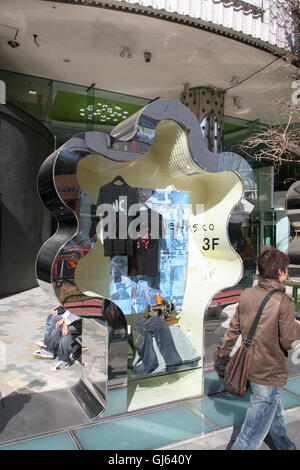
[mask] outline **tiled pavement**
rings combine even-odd
[[[225,450],[234,425],[240,423],[244,418],[248,404],[249,396],[241,398],[226,394],[215,393],[200,399],[191,400],[160,409],[130,414],[122,417],[108,418],[102,422],[71,428],[62,432],[48,434],[3,445],[0,450],[22,449],[65,450],[87,449],[100,450],[138,450],[153,449],[176,450],[212,450]],[[37,315],[43,308],[49,312],[49,299],[37,288],[30,291],[0,300],[0,313],[1,319],[6,321],[1,322],[0,340],[9,335],[9,344],[14,344],[10,329],[10,319],[29,311],[33,314],[35,307]],[[31,355],[32,346],[22,344],[21,350],[15,351],[11,348],[8,359],[10,374],[4,379],[8,368],[0,368],[1,391],[4,396],[3,402],[5,407],[6,396],[10,394],[12,389],[19,387],[31,392],[40,390],[49,386],[47,380],[40,379],[37,384],[31,379],[37,375],[37,370],[18,371],[14,376],[12,369],[14,357]],[[289,378],[282,397],[288,424],[288,434],[300,450],[300,376]],[[207,392],[218,392],[218,379],[214,371],[208,371],[206,375],[205,386]],[[36,316],[32,324],[27,326],[39,339],[36,328],[43,329],[43,321]],[[14,330],[16,336],[25,336],[20,326],[19,331]],[[22,412],[26,419],[26,404]],[[8,376],[10,383],[6,383]],[[66,380],[75,380],[71,377]],[[266,448],[265,443],[262,448]]]

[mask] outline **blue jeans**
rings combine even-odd
[[[142,364],[134,368],[133,373],[135,375],[140,375],[144,376],[148,375],[158,367],[158,361],[156,353],[153,346],[153,336],[155,337],[157,344],[164,359],[167,367],[177,366],[182,364],[182,360],[176,349],[169,327],[160,317],[154,317],[146,318],[141,318],[133,322],[131,328],[135,346],[142,361]]]
[[[251,391],[250,404],[243,424],[240,432],[230,450],[259,450],[268,432],[277,450],[296,450],[295,444],[287,437],[286,430],[286,422],[280,396],[281,387],[262,385],[250,382]]]
[[[52,314],[53,313],[49,314],[46,320],[45,329],[44,343],[47,345],[48,341],[49,341],[52,330],[54,329],[56,324],[63,316],[63,314],[52,315]]]
[[[62,332],[62,326],[53,329],[47,346],[47,351],[52,353],[56,356],[57,355],[59,360],[70,363],[70,355],[72,351],[72,348],[76,341],[76,337],[81,336],[82,332],[82,319],[74,322],[68,326],[68,335],[63,337]]]

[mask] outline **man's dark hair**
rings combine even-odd
[[[263,278],[275,279],[278,280],[278,270],[285,271],[290,263],[289,257],[285,254],[272,246],[269,246],[264,248],[258,258],[258,266],[259,276]]]

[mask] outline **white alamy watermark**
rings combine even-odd
[[[97,227],[97,233],[101,234],[101,238],[113,240],[115,239],[124,240],[128,238],[134,240],[150,238],[153,240],[164,238],[181,239],[184,234],[195,233],[201,228],[197,221],[199,216],[204,212],[204,204],[175,204],[162,208],[161,204],[151,203],[151,208],[142,203],[138,203],[127,206],[127,196],[119,196],[119,199],[114,204],[106,203],[98,205],[96,215],[102,218]],[[214,224],[209,224],[210,228]],[[196,222],[190,222],[194,219]]]

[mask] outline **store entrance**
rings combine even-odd
[[[261,234],[261,221],[259,216],[250,217],[249,224],[246,228],[246,238],[248,242],[251,246],[256,259],[259,253],[260,249],[261,242],[260,244]]]
[[[248,242],[251,246],[256,257],[257,258],[259,254],[262,250],[264,246],[269,246],[271,245],[276,247],[276,211],[266,211],[264,212],[256,213],[250,217],[248,225],[246,228],[246,238]]]

